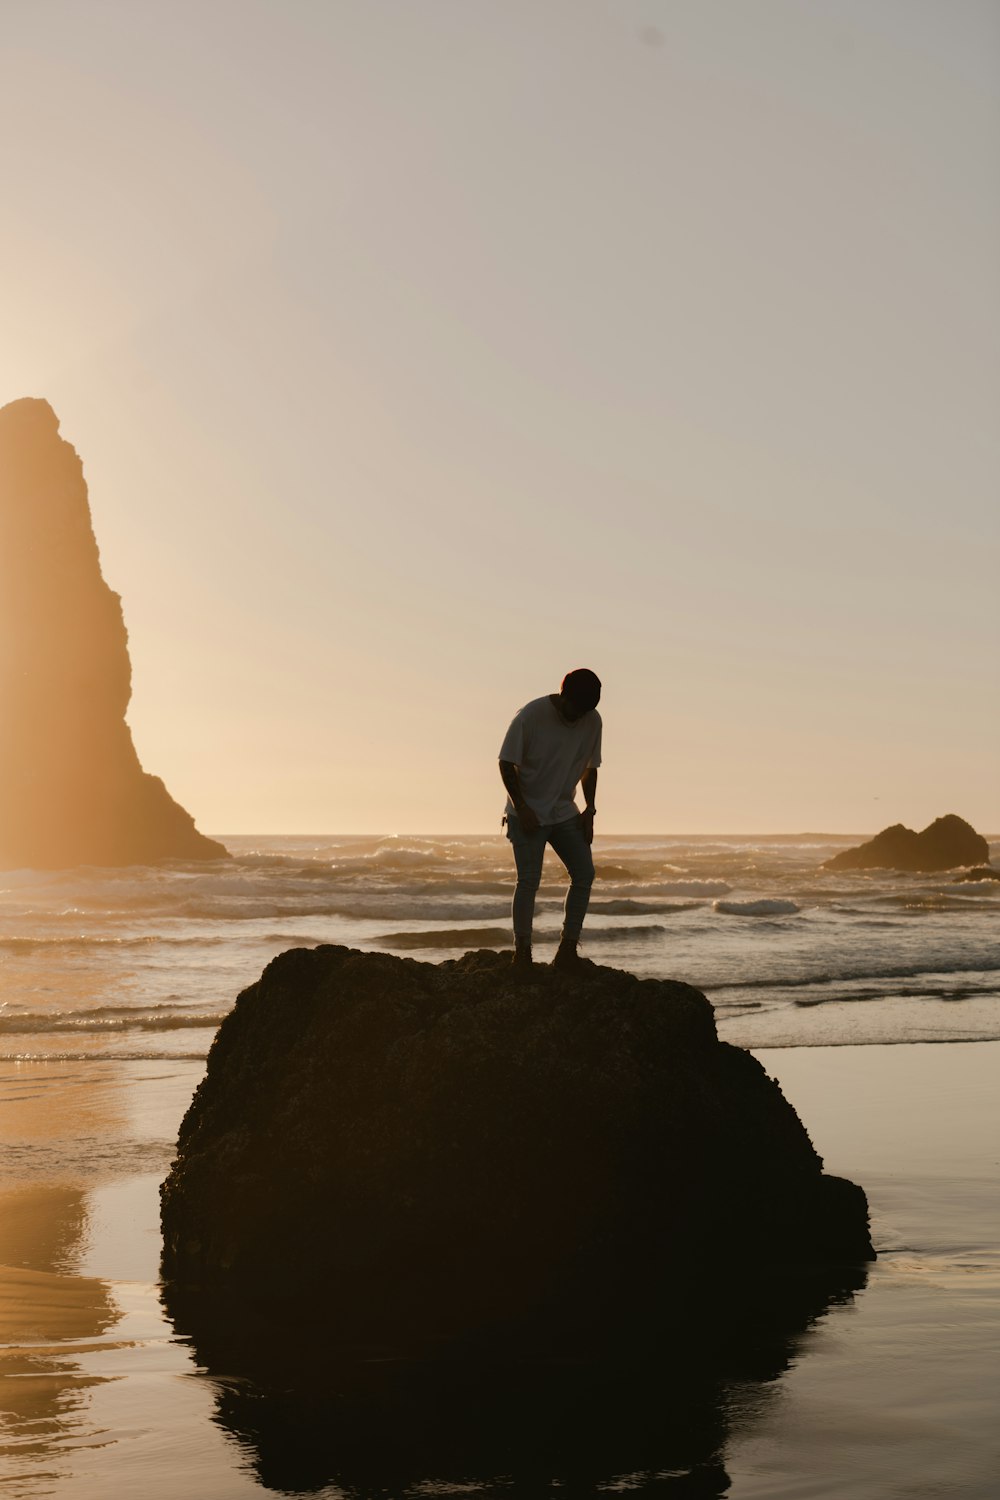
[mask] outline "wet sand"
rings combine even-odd
[[[829,1171],[855,1177],[868,1191],[879,1261],[853,1307],[834,1309],[803,1341],[801,1355],[783,1377],[778,1401],[759,1420],[752,1391],[725,1455],[735,1497],[851,1496],[855,1500],[893,1496],[995,1497],[1000,1487],[1000,1437],[995,1420],[1000,1398],[1000,1043],[773,1050],[756,1054],[798,1109]]]
[[[1000,1463],[996,1425],[1000,1299],[997,1208],[1000,1165],[999,1043],[782,1049],[757,1054],[796,1106],[829,1170],[852,1177],[868,1190],[879,1256],[862,1291],[829,1309],[765,1368],[721,1381],[681,1423],[700,1427],[687,1461],[668,1398],[655,1393],[656,1372],[635,1371],[602,1406],[592,1407],[576,1442],[563,1409],[560,1442],[545,1445],[546,1409],[535,1404],[531,1442],[514,1428],[484,1436],[459,1405],[435,1408],[439,1445],[406,1448],[399,1430],[404,1373],[393,1378],[394,1432],[380,1431],[377,1381],[364,1420],[349,1431],[309,1430],[308,1402],[291,1413],[296,1444],[266,1431],[242,1372],[202,1368],[162,1314],[157,1291],[158,1194],[180,1118],[203,1070],[199,1063],[88,1061],[0,1065],[0,1400],[3,1428],[0,1473],[11,1496],[97,1500],[113,1492],[166,1500],[186,1494],[220,1500],[290,1489],[304,1478],[292,1451],[318,1445],[324,1466],[312,1474],[313,1492],[325,1496],[448,1493],[513,1495],[609,1489],[641,1494],[755,1497],[872,1497],[939,1495],[994,1500]],[[571,1371],[545,1373],[549,1395],[572,1384]]]

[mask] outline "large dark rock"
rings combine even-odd
[[[422,1320],[439,1332],[485,1328],[586,1307],[588,1317],[628,1318],[639,1308],[683,1314],[699,1283],[731,1291],[759,1269],[857,1263],[873,1258],[862,1189],[827,1175],[794,1111],[751,1053],[717,1041],[712,1005],[690,987],[587,964],[570,975],[544,966],[519,983],[506,956],[482,951],[439,965],[325,946],[283,953],[237,1001],[213,1043],[205,1077],[181,1126],[176,1160],[162,1189],[163,1273],[172,1285],[261,1297],[300,1294],[346,1318]]]
[[[199,834],[190,815],[171,798],[161,780],[142,771],[125,717],[131,694],[131,670],[121,602],[102,577],[81,462],[75,450],[59,436],[58,418],[45,400],[22,399],[0,409],[0,868],[148,863],[167,858],[204,860],[229,857],[222,845]]]
[[[893,869],[916,872],[930,872],[987,863],[989,859],[988,842],[960,817],[950,814],[934,821],[919,833],[900,824],[887,827],[871,840],[855,848],[844,851],[825,862],[823,868],[832,870]]]

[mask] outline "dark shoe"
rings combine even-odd
[[[515,949],[511,961],[511,967],[518,969],[530,970],[532,966],[532,947],[530,941],[515,938]]]
[[[577,950],[577,941],[563,938],[560,942],[552,962],[553,967],[570,970],[580,967],[584,962]]]

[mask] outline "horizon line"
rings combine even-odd
[[[371,830],[360,832],[340,832],[332,830],[304,831],[264,831],[258,830],[213,832],[206,836],[219,840],[229,837],[287,838],[467,838],[506,837],[496,830],[455,831],[438,829],[433,831],[404,831]],[[827,830],[772,831],[753,830],[744,832],[731,830],[702,830],[692,830],[645,832],[595,832],[595,838],[765,838],[769,839],[784,838],[792,840],[870,838],[874,836],[871,832],[834,832]],[[989,842],[1000,841],[1000,832],[980,834]]]

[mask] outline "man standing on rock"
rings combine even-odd
[[[602,720],[597,710],[602,684],[591,670],[583,668],[570,672],[563,680],[560,693],[534,699],[518,711],[511,723],[499,752],[500,774],[508,793],[505,818],[507,835],[513,847],[517,876],[513,902],[514,966],[528,968],[532,961],[532,931],[535,899],[541,876],[545,846],[550,844],[567,869],[571,882],[565,903],[563,927],[554,964],[569,968],[579,962],[577,948],[594,878],[592,849],[597,773],[601,760]],[[582,787],[586,806],[581,814],[573,798],[578,782]]]

